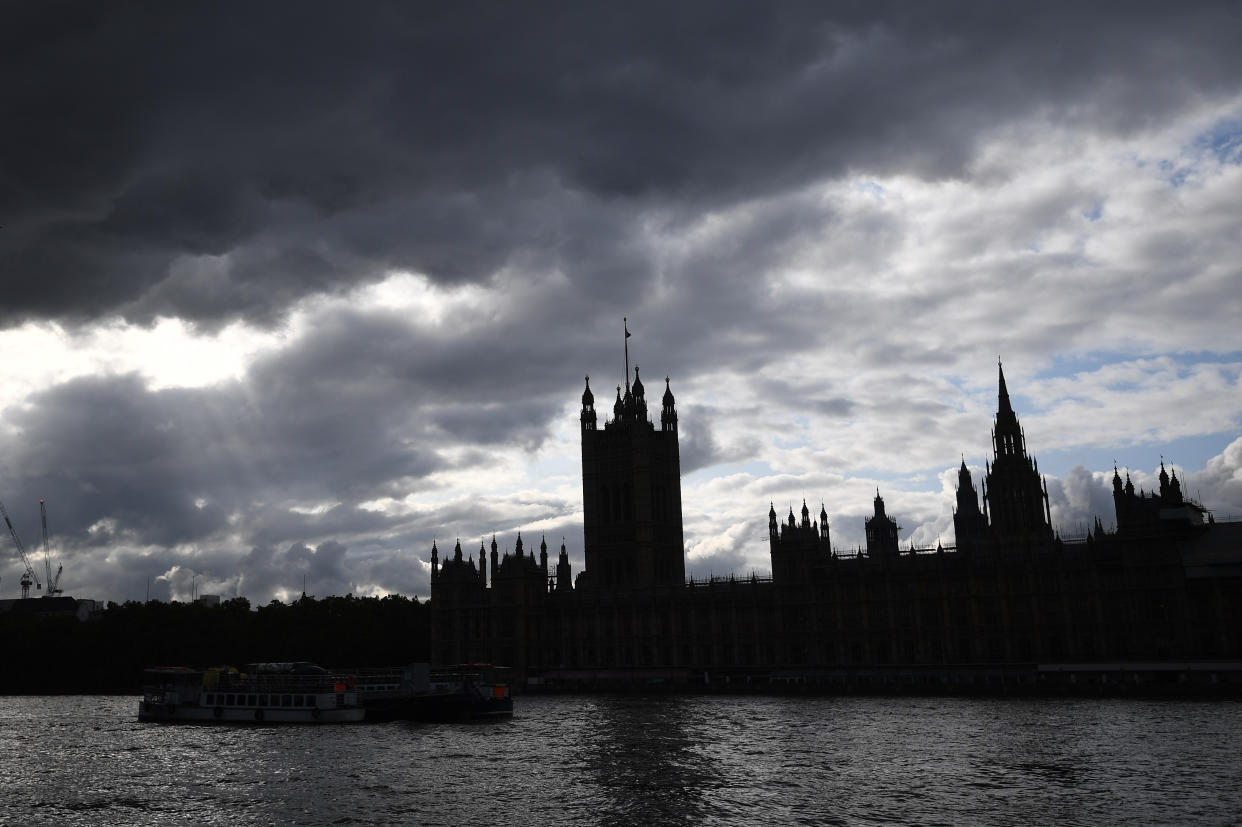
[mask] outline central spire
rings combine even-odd
[[[1012,409],[1003,371],[1003,366],[998,356],[999,387],[998,402],[998,411],[1002,413],[1012,412]]]

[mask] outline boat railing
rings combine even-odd
[[[317,674],[303,675],[283,673],[267,673],[221,672],[214,689],[224,690],[245,688],[276,692],[280,691],[299,692],[326,692],[352,690],[356,682],[353,676],[326,674]],[[210,681],[205,680],[204,685],[209,687]]]

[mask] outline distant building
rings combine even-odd
[[[67,596],[47,596],[36,598],[0,600],[0,614],[11,612],[42,617],[73,616],[82,621],[96,619],[104,608],[103,602],[90,599],[78,599]]]
[[[581,410],[585,569],[573,583],[564,542],[552,571],[544,538],[535,557],[517,536],[512,554],[499,555],[497,539],[465,558],[459,542],[443,562],[434,543],[431,552],[432,658],[440,663],[489,662],[515,667],[518,679],[575,685],[621,681],[690,682],[722,676],[727,679],[831,680],[863,670],[938,676],[1011,668],[1030,676],[1039,664],[1064,664],[1208,662],[1242,659],[1242,524],[1217,524],[1182,496],[1176,477],[1162,474],[1160,494],[1137,493],[1115,473],[1116,531],[1097,525],[1086,539],[1064,542],[1051,527],[1047,488],[1027,447],[1001,371],[993,447],[981,497],[963,460],[954,512],[957,546],[900,550],[897,524],[877,490],[873,516],[866,520],[866,551],[842,552],[832,548],[826,508],[813,521],[808,506],[779,523],[773,506],[768,513],[772,578],[685,579],[677,422],[674,398],[667,378],[657,427],[651,422],[637,367],[632,386],[618,387],[611,418],[600,428],[588,379]]]

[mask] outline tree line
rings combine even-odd
[[[397,595],[357,598],[349,595],[322,599],[304,598],[287,605],[276,600],[255,610],[241,596],[211,607],[198,604],[160,601],[112,603],[95,619],[80,622],[75,616],[32,611],[10,611],[0,615],[0,641],[4,641],[1,694],[138,693],[144,668],[155,666],[236,666],[256,662],[310,661],[331,668],[388,666],[429,660],[429,627],[426,604]]]

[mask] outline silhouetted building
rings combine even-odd
[[[649,419],[644,387],[636,366],[632,388],[627,377],[624,395],[619,385],[611,419],[599,430],[588,376],[582,399],[581,425],[585,568],[577,586],[586,589],[621,589],[683,586],[685,579],[677,418],[673,396],[667,378],[658,431]]]
[[[995,539],[1008,547],[1024,544],[1040,544],[1049,542],[1053,536],[1046,485],[1039,474],[1037,461],[1027,455],[1024,432],[1011,405],[1002,367],[998,365],[999,379],[998,410],[992,436],[994,459],[987,469],[984,493],[985,509]]]
[[[987,518],[980,509],[978,493],[974,485],[969,471],[963,459],[959,472],[956,505],[953,516],[957,548],[963,551],[969,551],[981,548],[990,541]]]
[[[1113,493],[1118,532],[1128,535],[1149,534],[1159,530],[1162,525],[1181,523],[1191,526],[1204,524],[1205,511],[1200,505],[1185,500],[1175,470],[1170,478],[1162,459],[1159,477],[1159,493],[1147,493],[1140,488],[1137,493],[1127,471],[1124,486],[1116,466],[1113,481]]]
[[[868,555],[872,557],[896,557],[898,553],[898,544],[899,528],[894,518],[888,516],[885,512],[884,502],[878,491],[873,503],[874,515],[864,521]]]
[[[941,682],[1014,668],[1027,678],[1099,668],[1106,681],[1122,663],[1180,664],[1242,659],[1242,524],[1218,524],[1182,495],[1179,481],[1162,470],[1160,492],[1147,495],[1114,473],[1117,530],[1107,532],[1099,522],[1083,540],[1063,541],[1052,530],[1047,490],[1027,446],[1000,369],[992,461],[986,466],[982,503],[963,459],[954,514],[957,546],[900,550],[898,526],[877,490],[873,516],[866,519],[867,552],[833,550],[825,507],[814,521],[806,502],[782,522],[770,504],[768,524],[772,577],[685,579],[677,422],[674,398],[666,378],[658,430],[651,421],[637,367],[631,383],[618,389],[610,419],[600,428],[588,379],[581,406],[585,569],[573,583],[565,544],[551,573],[544,541],[537,556],[525,553],[520,533],[511,552],[501,556],[493,536],[489,557],[481,544],[478,565],[457,546],[444,562],[432,547],[432,658],[440,663],[489,662],[514,666],[517,680],[574,685],[712,680],[854,680],[861,670],[885,670],[886,681],[897,675],[935,675]]]

